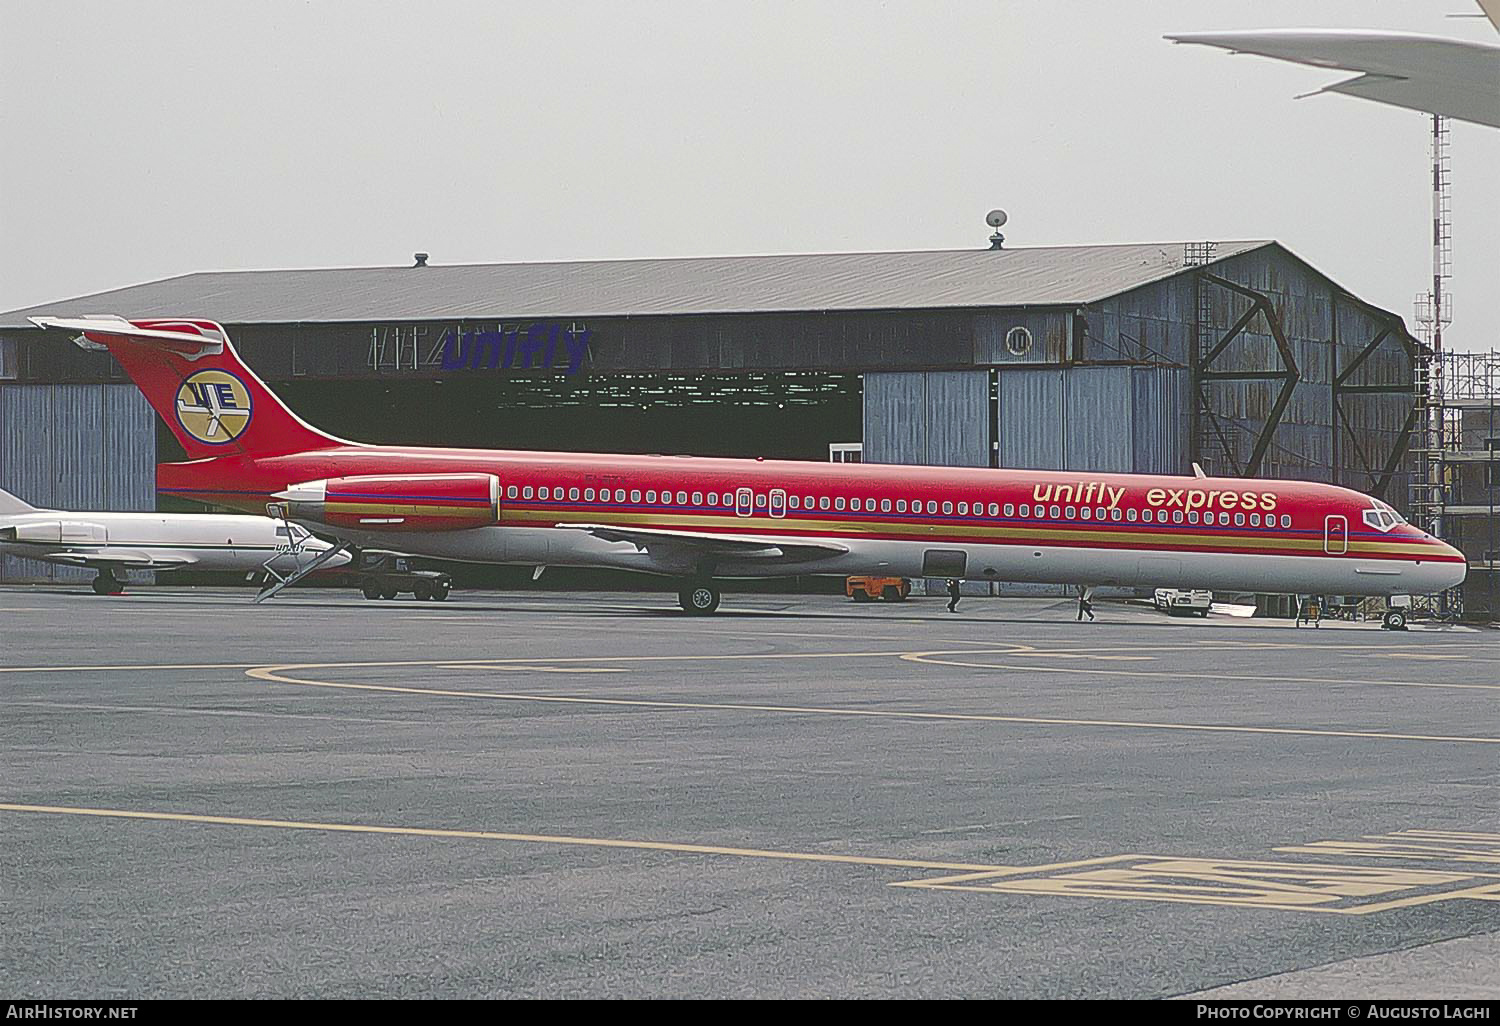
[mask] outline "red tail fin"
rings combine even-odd
[[[122,318],[97,316],[79,319],[31,318],[39,327],[80,331],[79,344],[106,347],[148,399],[192,460],[237,454],[264,455],[298,452],[347,444],[304,423],[240,360],[223,328],[215,322],[195,319],[157,319],[129,321]]]

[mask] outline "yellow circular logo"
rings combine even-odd
[[[230,372],[214,369],[197,371],[185,379],[179,389],[175,405],[178,422],[189,436],[208,444],[223,444],[233,441],[245,431],[251,421],[253,404],[250,392],[243,381]]]

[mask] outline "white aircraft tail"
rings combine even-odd
[[[35,512],[36,508],[0,488],[0,515],[11,515]]]

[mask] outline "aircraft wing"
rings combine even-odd
[[[1218,47],[1234,53],[1246,53],[1318,67],[1359,73],[1354,77],[1328,85],[1316,92],[1335,92],[1402,107],[1500,128],[1500,45],[1414,34],[1355,30],[1317,30],[1289,29],[1175,34],[1165,37],[1174,42]],[[1500,14],[1500,0],[1486,0],[1486,11],[1492,18]]]
[[[80,550],[56,550],[35,554],[27,553],[25,557],[69,565],[100,569],[127,569],[167,571],[189,567],[198,561],[190,556],[173,555],[169,556],[155,555],[146,550],[111,547],[94,549]]]
[[[736,559],[800,562],[846,554],[849,547],[836,542],[813,539],[793,539],[690,531],[667,528],[643,528],[577,523],[556,526],[585,531],[603,540],[628,542],[654,555],[681,557],[686,555]]]

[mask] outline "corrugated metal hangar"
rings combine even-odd
[[[38,505],[123,509],[153,508],[155,462],[175,458],[174,444],[107,354],[86,352],[31,327],[27,315],[199,316],[222,322],[248,362],[306,419],[339,435],[375,442],[827,459],[830,444],[862,441],[868,461],[1115,471],[1186,472],[1195,459],[1211,473],[1307,478],[1347,484],[1404,505],[1415,341],[1399,316],[1365,303],[1274,241],[575,262],[197,273],[0,315],[0,486]]]

